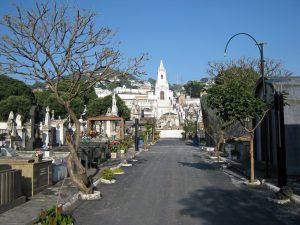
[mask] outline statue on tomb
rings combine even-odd
[[[13,111],[11,111],[8,118],[7,125],[7,130],[10,135],[15,136],[16,134],[16,125],[14,119],[14,115]]]
[[[107,109],[106,116],[111,116],[112,115],[112,111],[110,107]]]
[[[19,113],[16,118],[16,124],[18,129],[20,129],[22,126],[21,116]]]
[[[112,105],[111,114],[114,116],[118,116],[118,109],[116,103],[116,98],[115,93],[113,93],[112,100]]]
[[[45,126],[49,126],[50,124],[50,112],[49,114],[50,110],[48,106],[46,108],[45,122]]]

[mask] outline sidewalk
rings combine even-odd
[[[280,189],[277,185],[277,177],[275,173],[271,173],[271,178],[266,178],[265,165],[264,163],[260,162],[255,162],[255,178],[259,180],[269,189],[274,192],[276,192],[280,190]],[[229,170],[237,173],[248,179],[250,175],[250,169],[248,165],[249,163],[237,160],[232,160],[227,158],[221,157],[219,158],[227,163],[227,170]],[[300,204],[300,178],[299,176],[297,177],[288,177],[288,186],[293,190],[293,194],[292,199],[298,204]]]
[[[25,203],[7,211],[1,214],[0,215],[0,225],[31,225],[42,209],[48,208],[58,204],[62,204],[64,209],[68,210],[67,209],[72,206],[72,204],[76,202],[79,196],[79,192],[77,188],[73,185],[71,180],[69,177],[64,180],[60,181],[54,185],[46,189],[34,196],[28,201]],[[104,167],[112,167],[120,165],[125,159],[128,160],[141,153],[141,151],[137,152],[129,151],[123,159],[110,160],[100,164],[98,169],[94,168],[90,168],[87,172],[87,175],[93,177],[94,184],[100,177],[100,169]]]
[[[257,163],[256,161],[255,166],[255,177],[260,180],[264,180],[267,183],[269,183],[275,186],[277,186],[277,177],[275,173],[272,173],[270,178],[266,178],[265,165],[262,163]],[[243,162],[226,159],[230,164],[231,167],[244,175],[248,177],[249,177],[250,170]],[[288,182],[288,186],[293,189],[294,194],[299,195],[300,195],[300,177],[288,177],[287,182]]]

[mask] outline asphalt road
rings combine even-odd
[[[117,176],[117,183],[112,185],[99,184],[103,199],[95,201],[80,201],[72,212],[76,220],[76,225],[159,225],[210,225],[214,224],[231,225],[262,225],[270,224],[275,225],[284,224],[285,215],[275,216],[277,207],[268,202],[264,196],[264,192],[254,191],[229,177],[221,169],[205,160],[198,148],[186,145],[180,140],[162,139],[148,152],[144,152],[138,156],[138,162],[134,162],[134,166],[125,168],[126,174]],[[290,219],[287,224],[300,224]]]

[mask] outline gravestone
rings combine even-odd
[[[41,138],[40,139],[39,121],[39,110],[38,106],[35,105],[30,108],[30,114],[29,112],[30,117],[31,135],[31,136],[27,143],[26,144],[26,150],[31,150],[31,151],[37,148],[41,148],[43,144]]]

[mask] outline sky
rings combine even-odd
[[[228,47],[226,59],[224,56],[224,48],[230,37],[239,32],[245,32],[254,37],[257,41],[267,43],[264,47],[264,57],[282,61],[284,68],[296,75],[300,76],[300,0],[294,0],[162,0],[64,0],[58,1],[97,12],[96,27],[108,26],[116,31],[115,40],[121,42],[120,49],[126,57],[137,56],[143,53],[149,53],[149,59],[145,64],[145,79],[152,78],[156,79],[159,62],[163,60],[167,73],[167,77],[170,83],[183,84],[190,80],[199,80],[203,77],[207,77],[208,61],[220,61],[236,59],[243,57],[259,58],[260,54],[255,42],[245,35],[240,35],[232,39]],[[33,6],[34,0],[14,0],[8,1],[0,0],[0,16],[15,13],[13,4],[20,4],[24,7],[29,8]],[[4,28],[0,27],[0,31],[2,34]]]

